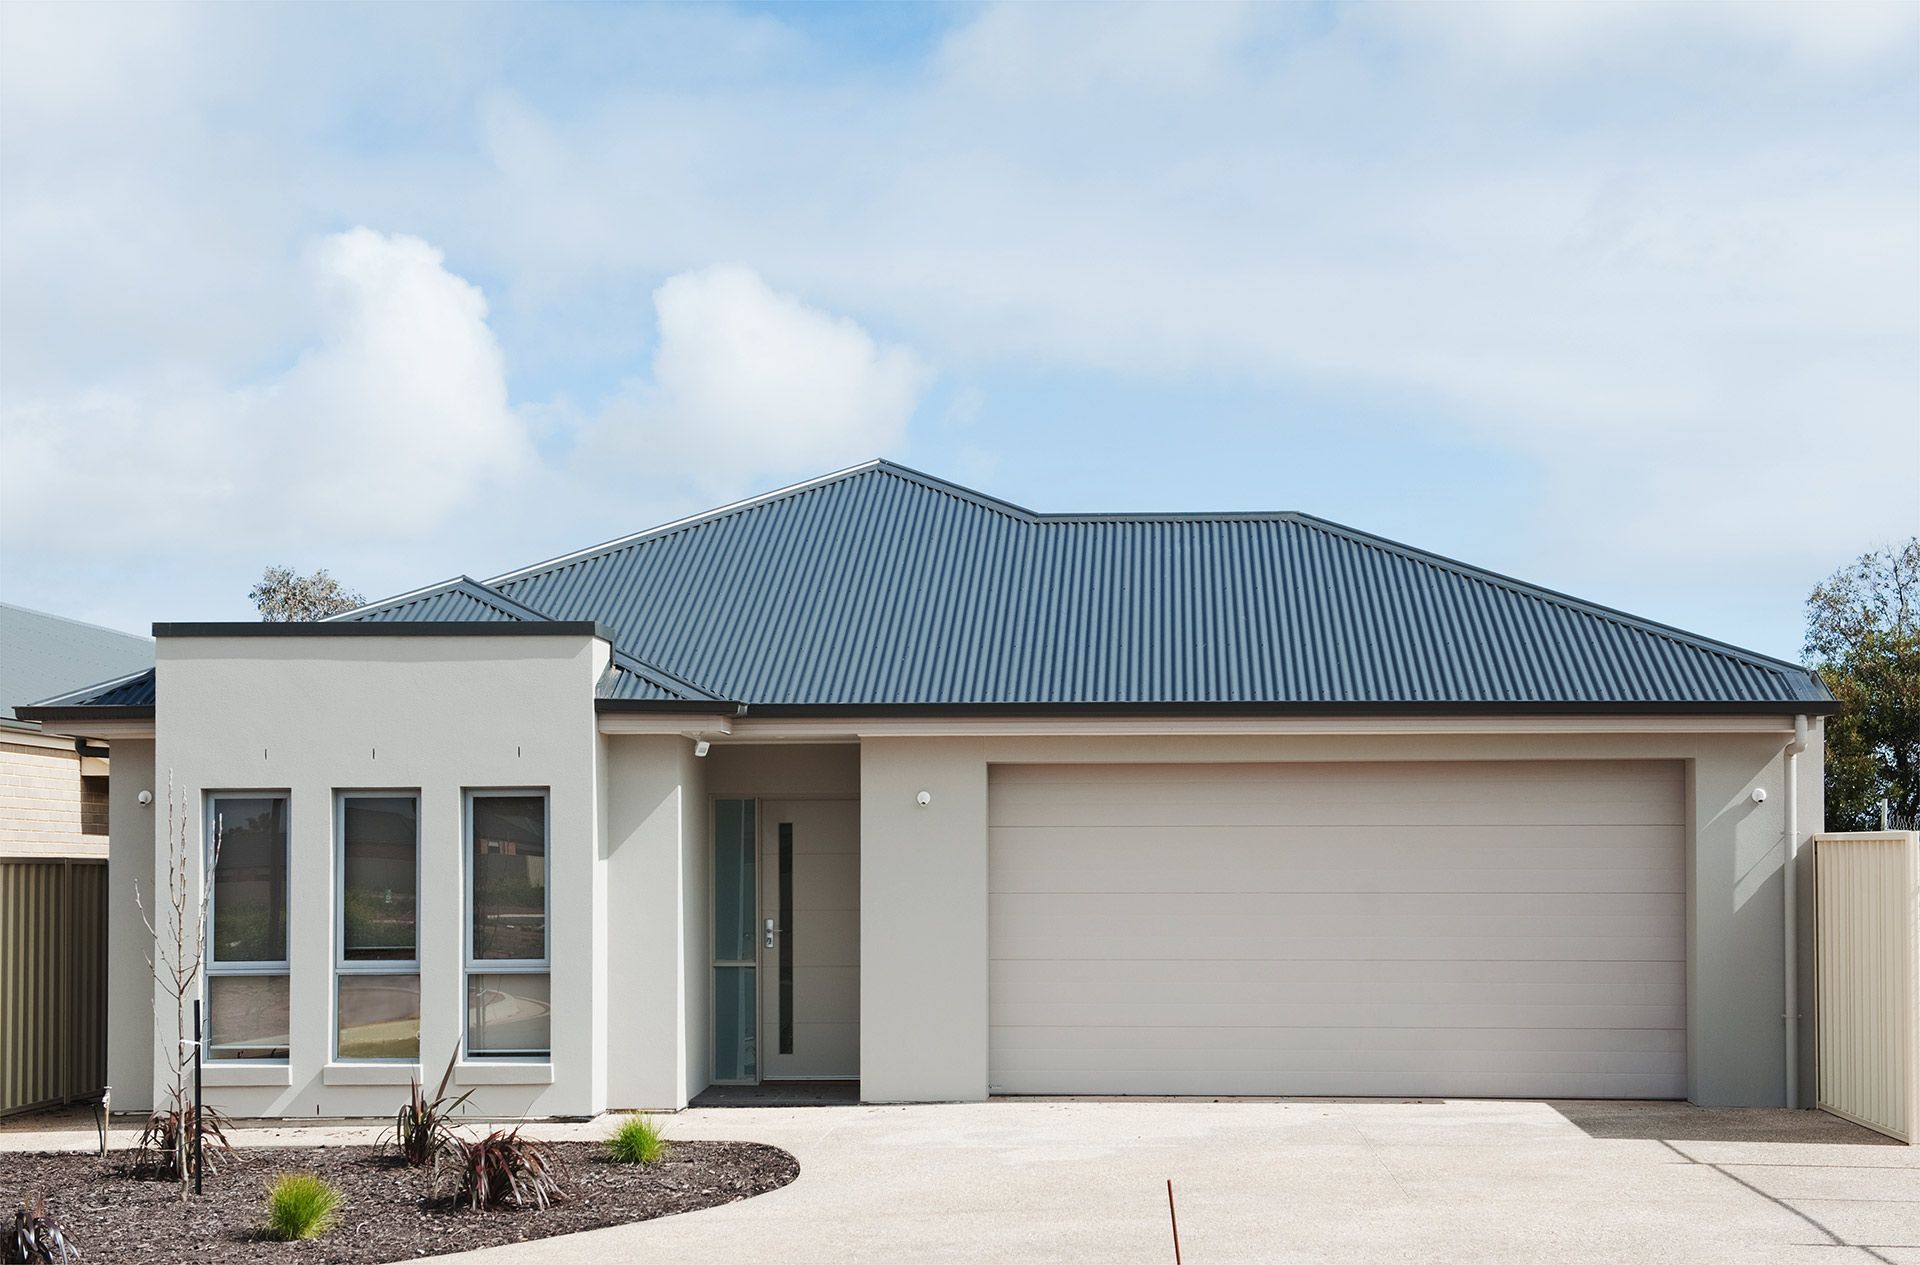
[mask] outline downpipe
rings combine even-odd
[[[1803,714],[1794,717],[1793,739],[1785,746],[1784,814],[1785,818],[1783,906],[1784,982],[1785,1102],[1790,1109],[1799,1107],[1799,1024],[1800,1014],[1797,983],[1798,968],[1797,857],[1799,841],[1797,760],[1808,746],[1808,718]]]

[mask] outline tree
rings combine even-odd
[[[139,1145],[143,1161],[153,1160],[163,1174],[178,1180],[183,1201],[192,1183],[195,1133],[219,1152],[227,1148],[221,1116],[210,1110],[202,1112],[189,1091],[195,1051],[188,1014],[193,1000],[201,995],[213,874],[218,862],[223,829],[216,821],[205,861],[205,875],[196,880],[192,863],[194,848],[184,794],[177,797],[170,769],[167,796],[167,883],[160,905],[149,911],[136,877],[132,896],[154,946],[146,961],[171,1010],[172,1041],[166,1041],[167,1016],[156,1013],[156,1027],[161,1032],[169,1078],[165,1101],[150,1114]]]
[[[1815,587],[1808,600],[1805,652],[1808,662],[1820,672],[1842,707],[1826,726],[1826,816],[1829,829],[1876,829],[1879,823],[1878,800],[1887,799],[1893,816],[1911,821],[1920,811],[1920,537],[1865,554]]]
[[[308,621],[320,619],[347,611],[365,603],[362,594],[346,589],[323,568],[303,578],[287,567],[269,566],[248,594],[266,622]]]

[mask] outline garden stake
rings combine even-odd
[[[203,1195],[203,1172],[201,1114],[203,1109],[202,1066],[202,1002],[197,998],[194,1003],[193,1035],[194,1089],[192,1156],[194,1175],[194,1194]]]
[[[1177,1226],[1177,1215],[1175,1209],[1173,1189],[1171,1179],[1167,1179],[1167,1187],[1170,1218],[1175,1256],[1175,1265],[1181,1265],[1181,1257]]]

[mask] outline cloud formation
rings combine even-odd
[[[336,540],[411,536],[433,527],[491,482],[521,473],[532,455],[523,426],[509,404],[504,366],[480,290],[447,270],[441,253],[419,239],[362,228],[322,238],[309,253],[306,274],[316,322],[309,345],[286,370],[254,383],[231,385],[183,373],[3,405],[0,418],[7,458],[0,470],[0,495],[17,510],[22,542],[57,553],[74,547],[245,544],[254,548],[321,535]],[[89,507],[84,515],[67,512],[80,499]]]
[[[595,419],[582,447],[596,465],[610,455],[638,459],[644,467],[667,466],[708,486],[729,486],[761,476],[784,476],[844,465],[897,449],[930,377],[929,369],[908,348],[879,344],[858,324],[773,289],[752,269],[739,265],[721,265],[674,275],[653,293],[659,335],[648,375],[626,382]]]
[[[943,472],[998,467],[991,491],[1050,507],[1066,473],[1108,505],[1246,500],[1393,520],[1409,489],[1375,486],[1363,441],[1474,454],[1428,475],[1453,513],[1507,550],[1477,560],[1730,636],[1715,610],[1766,608],[1786,649],[1799,596],[1841,557],[1913,525],[1908,473],[1920,457],[1920,142],[1920,9],[1910,4],[1621,4],[893,7],[848,24],[818,9],[138,6],[105,23],[97,7],[0,5],[0,397],[5,491],[51,509],[48,480],[121,492],[127,465],[176,470],[174,501],[199,496],[194,540],[241,533],[258,500],[221,471],[233,461],[333,460],[301,449],[282,419],[379,407],[347,385],[375,356],[323,317],[300,244],[358,223],[432,242],[487,294],[494,359],[511,371],[496,398],[482,340],[383,363],[382,373],[449,373],[482,441],[410,506],[381,503],[309,530],[316,550],[365,524],[426,533],[388,550],[399,584],[566,548],[788,478],[888,450]],[[1225,463],[1191,383],[1236,394],[1269,446]],[[546,459],[514,485],[521,516],[472,512],[514,434],[530,430]],[[447,428],[422,377],[420,442],[403,441],[395,469],[431,466]],[[979,402],[966,428],[931,425],[947,389]],[[1162,418],[1115,421],[1112,400],[1170,400]],[[1844,488],[1848,514],[1807,512],[1825,490]],[[440,326],[473,331],[471,313],[449,299]],[[1288,456],[1310,446],[1328,455],[1311,471]],[[1408,527],[1439,546],[1452,523]]]

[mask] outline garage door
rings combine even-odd
[[[990,779],[990,1084],[994,1093],[1684,1098],[1685,1092],[1684,810],[1681,766],[1654,762],[1527,762],[1502,764],[995,766]]]

